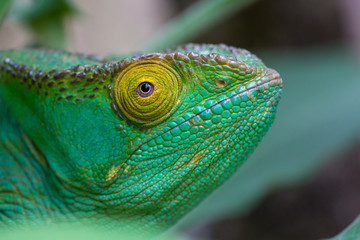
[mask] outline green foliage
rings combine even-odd
[[[174,46],[180,43],[183,43],[193,38],[213,25],[229,16],[233,13],[237,12],[257,0],[203,0],[197,2],[176,17],[171,21],[167,23],[164,27],[154,34],[152,38],[148,40],[144,47],[145,51],[158,50],[167,47]]]
[[[360,215],[353,223],[342,232],[338,235],[335,237],[328,240],[356,240],[360,239]]]
[[[152,50],[156,50],[186,42],[207,29],[211,26],[224,19],[234,13],[242,9],[257,0],[201,0],[191,6],[168,23],[158,32],[153,35],[154,37],[147,41],[143,49],[147,51]],[[18,0],[14,12],[28,28],[34,36],[34,46],[47,46],[65,49],[67,45],[65,24],[64,22],[67,17],[75,15],[78,12],[70,0],[33,0],[33,4],[26,8]],[[7,2],[11,2],[11,0],[3,0],[0,4],[0,21],[2,14],[2,5],[6,5]]]
[[[24,12],[23,11],[22,20],[33,33],[35,38],[35,45],[43,46],[47,46],[59,48],[66,48],[65,18],[72,15],[76,13],[75,7],[71,4],[69,0],[36,0],[34,4]]]
[[[140,233],[136,231],[130,232],[118,232],[115,234],[110,231],[106,230],[101,230],[90,227],[80,226],[72,224],[62,224],[55,226],[37,226],[36,228],[26,229],[19,229],[11,231],[1,232],[0,237],[3,240],[20,240],[24,239],[29,240],[65,240],[63,239],[72,240],[90,240],[111,239],[118,240],[116,239],[133,240],[187,240],[186,238],[180,237],[170,233],[168,234],[164,234],[155,237],[151,234]]]
[[[0,1],[0,27],[7,13],[11,6],[12,2],[12,0],[4,0]]]
[[[2,0],[0,3],[0,24],[13,2],[13,8],[12,6],[9,16],[23,23],[28,29],[33,36],[33,41],[30,45],[37,46],[43,46],[66,49],[67,43],[66,39],[65,18],[75,15],[77,11],[70,1],[72,0],[34,0],[30,3],[22,0]]]

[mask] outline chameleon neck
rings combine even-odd
[[[59,211],[64,208],[59,207],[60,203],[55,199],[58,199],[54,191],[50,191],[53,181],[55,181],[54,176],[50,176],[49,172],[45,170],[48,167],[45,159],[35,145],[29,139],[20,127],[0,98],[0,114],[3,118],[0,118],[0,157],[1,161],[0,172],[0,181],[8,183],[0,185],[0,223],[8,222],[12,219],[20,219],[24,221],[29,218],[30,219],[41,217],[45,218],[51,216],[55,211]]]

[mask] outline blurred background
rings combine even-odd
[[[104,1],[88,0],[2,0],[0,4],[0,18],[4,19],[0,32],[0,49],[34,46],[47,46],[67,49],[71,51],[103,55],[111,53],[125,53],[141,51],[150,51],[188,42],[205,43],[222,43],[248,49],[263,59],[266,65],[277,70],[284,80],[284,94],[279,106],[278,116],[273,126],[250,158],[235,175],[169,231],[173,232],[190,239],[237,239],[256,240],[289,239],[302,240],[330,238],[338,234],[357,218],[360,212],[360,32],[360,0],[157,0],[108,0]],[[356,224],[335,239],[360,239],[351,234],[360,231],[360,224]]]

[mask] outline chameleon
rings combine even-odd
[[[103,57],[69,52],[55,49],[17,49],[0,51],[0,228],[62,222],[90,223],[110,229],[136,229],[161,232],[175,223],[232,175],[245,161],[258,144],[274,121],[282,89],[282,80],[278,72],[265,66],[258,57],[246,50],[221,44],[188,44],[156,52],[125,56],[115,54]]]

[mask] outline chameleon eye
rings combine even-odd
[[[140,83],[137,88],[137,94],[141,97],[146,98],[144,97],[149,97],[154,91],[154,87],[151,83],[147,82],[142,82],[144,83]]]
[[[181,79],[177,72],[169,66],[157,61],[144,61],[134,63],[123,70],[118,77],[114,87],[116,103],[123,115],[134,123],[143,127],[147,127],[152,126],[166,119],[176,108],[182,88],[182,84]]]

